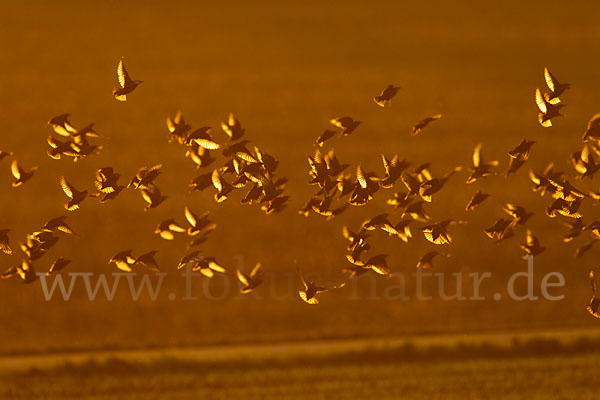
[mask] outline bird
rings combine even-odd
[[[125,250],[118,253],[110,259],[108,263],[110,264],[114,263],[119,270],[126,272],[131,272],[132,270],[131,266],[136,263],[136,259],[132,255],[132,250]]]
[[[217,191],[214,197],[216,202],[219,203],[224,201],[228,198],[229,193],[233,191],[233,186],[224,179],[220,173],[219,169],[215,169],[212,173],[211,178],[212,183],[214,187]]]
[[[420,228],[423,232],[425,237],[429,242],[440,245],[445,244],[452,242],[452,239],[447,230],[451,224],[460,223],[464,223],[461,221],[456,221],[449,219],[436,223]]]
[[[428,125],[432,122],[440,119],[442,117],[441,113],[433,116],[423,119],[413,126],[411,133],[412,137],[417,135]]]
[[[356,121],[348,116],[343,117],[339,117],[331,119],[330,122],[333,125],[341,129],[341,133],[343,136],[347,136],[354,132],[354,131],[361,123],[361,121]]]
[[[559,198],[568,201],[572,201],[584,198],[588,195],[581,191],[576,188],[565,179],[560,180],[558,179],[546,178],[551,185],[554,186],[555,190],[552,196],[555,198]]]
[[[0,151],[0,161],[7,157],[13,156],[14,153],[12,152],[8,152],[1,150]]]
[[[396,208],[403,208],[407,206],[407,205],[411,203],[412,199],[408,192],[398,192],[394,193],[393,197],[387,200],[387,204]]]
[[[37,280],[38,277],[33,266],[29,260],[23,258],[21,265],[16,267],[17,273],[22,280],[25,284],[29,284]]]
[[[505,173],[505,177],[507,177],[511,175],[509,174],[515,173],[525,164],[526,160],[525,158],[520,155],[514,158],[512,157],[509,158],[509,164],[507,169]]]
[[[424,201],[415,201],[406,207],[401,216],[403,219],[405,215],[409,215],[413,219],[418,221],[425,222],[429,220],[429,216],[423,208],[423,205],[428,204]]]
[[[481,143],[475,147],[472,158],[472,167],[470,167],[470,174],[466,182],[467,184],[472,183],[481,178],[491,175],[491,168],[498,166],[499,162],[496,160],[488,162],[484,162],[481,150],[483,144]]]
[[[62,257],[59,257],[53,262],[45,276],[49,276],[63,269],[71,263],[71,260],[66,259]]]
[[[153,186],[141,189],[141,193],[142,197],[147,204],[144,211],[149,211],[149,210],[157,207],[165,201],[169,196],[163,196],[160,191],[158,187]]]
[[[598,240],[599,239],[593,238],[592,239],[584,244],[577,248],[574,254],[574,258],[578,259],[582,257],[588,251],[589,251]]]
[[[560,109],[565,106],[563,105],[558,98],[550,99],[545,99],[538,87],[535,96],[536,104],[540,112],[538,114],[538,120],[540,124],[544,127],[551,127],[552,125],[551,119],[562,115],[560,113]]]
[[[208,217],[209,215],[209,211],[207,211],[198,216],[194,213],[186,206],[184,210],[186,219],[191,226],[187,229],[187,234],[190,236],[194,236],[199,234],[205,227],[209,226],[210,222],[211,222]]]
[[[472,211],[479,205],[488,198],[491,196],[488,194],[482,193],[481,191],[477,191],[469,201],[467,205],[466,206],[466,211]]]
[[[302,282],[303,288],[298,291],[299,297],[305,302],[312,305],[315,305],[319,303],[319,301],[316,297],[319,293],[324,293],[331,289],[335,289],[343,287],[345,283],[328,287],[324,286],[318,285],[314,282],[306,279],[303,274],[299,267],[296,264],[296,268]]]
[[[391,276],[391,273],[388,267],[387,260],[388,254],[379,254],[372,257],[367,260],[362,267],[366,269],[369,269],[376,273],[380,275],[387,276]]]
[[[590,120],[587,125],[586,131],[584,133],[582,140],[586,142],[591,139],[591,140],[600,141],[600,113],[596,113]]]
[[[383,153],[381,156],[385,172],[383,177],[379,181],[379,185],[383,188],[391,188],[396,181],[401,176],[403,171],[411,164],[404,160],[399,161],[399,157],[397,154],[392,157],[390,161]]]
[[[135,259],[134,264],[141,264],[148,267],[149,268],[154,271],[160,271],[160,269],[155,259],[155,255],[157,254],[157,251],[153,250],[151,251],[143,254],[136,258]]]
[[[115,172],[112,167],[104,167],[97,170],[96,174],[95,185],[98,191],[106,194],[114,192],[118,186],[118,181],[120,177],[120,174]]]
[[[365,243],[366,239],[370,236],[368,232],[362,229],[362,228],[356,232],[354,232],[347,227],[348,226],[343,226],[342,231],[343,236],[349,243],[346,250],[353,250],[355,247]]]
[[[375,230],[377,228],[387,224],[387,225],[391,225],[390,221],[388,219],[388,215],[387,213],[383,213],[364,221],[362,225],[361,224],[361,229],[369,231],[371,230]]]
[[[220,145],[214,141],[210,135],[211,127],[206,126],[197,129],[192,132],[186,137],[185,144],[190,146],[194,143],[206,150],[218,150],[220,147]]]
[[[162,164],[158,164],[149,168],[145,167],[140,168],[137,172],[135,176],[131,180],[127,186],[128,188],[141,189],[147,189],[153,184],[155,179],[161,174]]]
[[[417,263],[417,268],[424,269],[429,269],[433,267],[433,259],[438,256],[444,256],[449,257],[449,254],[443,253],[436,251],[431,251],[421,256]]]
[[[68,198],[70,199],[66,201],[64,206],[66,210],[71,211],[77,210],[80,208],[80,204],[88,197],[88,190],[78,191],[75,187],[68,182],[64,176],[61,176],[60,181],[61,187],[65,194]]]
[[[127,94],[131,93],[136,87],[144,81],[138,80],[132,80],[129,75],[125,67],[123,57],[119,62],[117,69],[117,75],[120,87],[121,88],[113,88],[113,96],[119,101],[123,102],[127,100]]]
[[[193,260],[194,265],[192,265],[192,271],[196,272],[197,271],[208,278],[212,278],[215,272],[221,273],[225,273],[226,271],[216,260],[214,257],[196,257],[194,261]]]
[[[563,236],[563,242],[571,242],[575,238],[579,236],[586,228],[584,223],[583,218],[579,218],[572,221],[562,221],[562,224],[570,230]]]
[[[212,173],[208,172],[210,173],[206,173],[199,175],[192,180],[189,185],[191,191],[202,191],[209,187],[213,186],[212,179]]]
[[[432,202],[432,195],[440,191],[448,181],[454,174],[462,170],[462,166],[458,166],[441,178],[433,178],[430,176],[426,177],[428,178],[420,183],[419,194],[422,199],[427,202]]]
[[[546,66],[544,69],[544,75],[547,86],[551,90],[551,94],[548,95],[548,99],[551,100],[557,98],[561,95],[568,89],[570,88],[570,84],[567,83],[561,84],[551,72],[550,72]]]
[[[328,129],[324,129],[326,130],[316,139],[315,144],[319,146],[320,147],[322,147],[326,141],[334,137],[337,133],[337,131]]]
[[[7,255],[12,255],[13,251],[9,243],[9,239],[8,234],[13,230],[9,229],[1,229],[0,232],[0,251]]]
[[[573,165],[576,171],[580,174],[582,174],[577,177],[582,180],[587,177],[589,178],[593,178],[594,174],[600,170],[600,164],[597,164],[590,149],[589,145],[584,145],[581,151],[578,151],[571,154],[570,158]]]
[[[239,291],[244,294],[249,293],[257,287],[262,283],[261,272],[261,264],[259,261],[254,267],[249,274],[245,274],[238,269],[236,271],[237,279],[241,282],[243,286]]]
[[[167,128],[170,134],[169,141],[176,140],[181,144],[185,143],[187,137],[187,133],[191,130],[191,126],[185,123],[182,112],[178,111],[173,119],[167,115],[166,122]]]
[[[526,161],[529,157],[529,153],[530,155],[531,147],[537,142],[533,141],[527,141],[525,138],[521,143],[512,150],[508,152],[508,154],[511,158],[515,158],[522,157]]]
[[[229,113],[228,120],[227,122],[222,122],[221,125],[222,130],[224,131],[229,138],[230,141],[235,141],[239,139],[244,135],[245,131],[242,127],[240,122],[234,117],[233,113]]]
[[[391,104],[391,99],[396,95],[400,88],[399,86],[397,87],[391,84],[390,84],[382,91],[380,95],[374,97],[374,102],[378,105],[382,107],[390,106]]]
[[[538,239],[532,234],[531,230],[528,229],[526,233],[526,242],[520,244],[521,249],[524,250],[527,255],[536,256],[543,252],[545,248],[540,246]]]
[[[532,212],[528,212],[524,207],[520,206],[510,203],[506,203],[503,209],[505,212],[513,218],[513,225],[523,225],[535,214]]]
[[[173,240],[175,236],[174,233],[181,233],[186,232],[185,228],[175,222],[175,220],[171,218],[161,222],[155,229],[154,233],[160,235],[160,237],[166,240]]]
[[[13,188],[19,187],[31,179],[39,167],[35,166],[28,170],[25,170],[19,166],[17,159],[13,159],[11,166],[11,171],[14,178],[15,179],[12,184]]]
[[[589,275],[590,285],[592,293],[592,297],[589,302],[586,306],[586,310],[593,316],[600,319],[600,310],[599,312],[600,304],[600,299],[596,295],[595,279],[594,272],[590,270]]]
[[[491,227],[484,230],[484,232],[489,238],[493,239],[495,238],[500,239],[505,231],[512,225],[512,220],[506,220],[503,218],[498,219]]]
[[[409,225],[415,220],[412,219],[401,219],[397,224],[393,225],[390,223],[384,223],[380,228],[390,235],[394,235],[400,238],[402,241],[407,242],[412,237],[412,233]]]

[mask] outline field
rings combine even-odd
[[[378,347],[366,342],[352,345],[336,342],[317,344],[306,343],[287,346],[265,346],[260,350],[247,348],[234,353],[205,350],[180,351],[176,359],[172,354],[162,359],[148,357],[144,362],[140,356],[123,353],[104,360],[99,354],[89,355],[94,361],[82,361],[48,369],[46,364],[23,372],[8,374],[0,372],[0,396],[4,399],[26,399],[30,398],[57,399],[71,398],[86,399],[228,399],[297,399],[309,397],[316,399],[362,399],[367,398],[390,399],[404,398],[415,399],[595,399],[600,388],[595,372],[600,365],[599,344],[596,338],[568,342],[563,339],[511,340],[507,346],[497,335],[455,344],[456,338],[419,338],[415,342],[393,343]]]
[[[0,355],[4,357],[83,352],[199,346],[271,345],[299,341],[360,339],[427,334],[593,328],[599,323],[584,310],[590,296],[588,270],[598,268],[598,244],[579,259],[573,251],[590,239],[588,231],[569,244],[560,239],[567,229],[543,212],[553,199],[532,192],[527,171],[542,171],[550,161],[584,191],[599,191],[598,179],[577,181],[568,156],[582,147],[581,137],[589,119],[600,110],[598,2],[569,5],[556,1],[452,2],[362,1],[208,2],[95,2],[37,0],[5,4],[0,30],[2,87],[0,150],[11,151],[24,167],[40,167],[31,181],[19,188],[11,189],[10,159],[0,161],[0,229],[9,228],[13,248],[49,219],[65,214],[78,236],[61,235],[59,243],[34,266],[43,272],[58,255],[73,261],[63,273],[90,273],[93,286],[103,273],[113,283],[117,269],[107,261],[120,250],[131,249],[137,255],[155,249],[164,278],[151,272],[150,283],[162,283],[155,299],[145,291],[133,301],[124,276],[112,300],[101,293],[91,301],[80,277],[68,301],[56,294],[47,301],[40,281],[27,286],[15,279],[0,282]],[[120,360],[27,373],[0,380],[0,398],[115,398],[235,398],[377,398],[591,398],[600,389],[595,378],[600,353],[568,347],[564,352],[496,355],[482,346],[481,354],[430,361],[426,356],[399,363],[365,349],[353,356],[284,360],[277,364],[233,364],[155,360],[150,364]],[[432,218],[469,220],[450,229],[455,240],[444,248],[452,257],[436,259],[435,273],[446,273],[448,296],[456,291],[455,276],[461,276],[467,297],[473,293],[468,274],[489,272],[493,275],[481,287],[482,301],[444,300],[436,276],[425,282],[423,290],[432,300],[419,301],[412,275],[420,255],[440,248],[426,241],[417,228],[408,244],[376,231],[369,254],[388,253],[390,270],[405,277],[406,300],[397,295],[399,278],[364,276],[341,289],[321,295],[318,307],[304,304],[297,295],[301,284],[293,266],[296,261],[305,273],[325,283],[342,282],[347,265],[342,226],[357,229],[364,220],[384,212],[395,222],[402,214],[385,203],[403,184],[379,192],[367,207],[351,207],[330,221],[318,215],[300,216],[298,211],[317,189],[309,184],[307,156],[316,150],[314,142],[333,118],[348,115],[363,122],[351,136],[334,139],[321,150],[333,149],[354,177],[357,164],[382,175],[381,153],[410,160],[410,170],[426,162],[438,178],[457,166],[464,166],[426,207]],[[232,111],[246,130],[246,138],[281,161],[277,175],[288,179],[285,193],[292,197],[285,211],[267,216],[256,206],[241,206],[242,190],[217,205],[212,188],[191,194],[187,185],[194,177],[224,163],[223,156],[209,169],[196,169],[179,144],[169,143],[165,119],[180,110],[192,127],[211,126],[215,141],[226,141],[219,125]],[[125,185],[140,167],[164,164],[157,183],[168,199],[158,208],[145,212],[141,195],[130,189],[105,205],[90,197],[77,212],[66,212],[59,177],[64,174],[77,188],[92,190],[95,170],[112,165]],[[170,217],[184,223],[184,205],[199,214],[207,210],[218,227],[198,250],[219,260],[228,271],[210,280],[195,277],[192,301],[176,263],[189,251],[186,240],[165,241],[153,233],[158,223]],[[532,287],[538,301],[517,301],[507,296],[507,283],[513,274],[528,269],[518,244],[525,240],[525,227],[519,227],[514,238],[497,246],[482,233],[502,216],[505,202],[517,203],[536,213],[527,224],[547,250],[535,257]],[[102,152],[76,163],[48,158],[49,119],[66,112],[77,127],[94,122]],[[533,93],[542,85],[545,65],[572,87],[564,96],[564,114],[550,130],[539,126]],[[485,159],[501,161],[497,174],[471,185],[465,184],[474,146],[482,142]],[[110,96],[121,56],[133,78],[145,81],[122,104]],[[249,269],[261,261],[266,282],[251,295],[240,296],[234,269]],[[524,139],[534,140],[531,157],[516,174],[506,179],[507,153]],[[391,82],[402,87],[389,108],[379,108],[371,99]],[[541,283],[547,273],[560,272],[565,284],[550,291],[559,301],[542,298]],[[477,189],[493,195],[476,210],[467,213],[464,206]],[[409,133],[415,122],[441,112],[442,117],[414,138]],[[581,209],[587,224],[598,218],[597,201],[586,200]],[[0,255],[0,271],[19,263],[21,257]],[[520,295],[529,288],[523,279],[515,287]],[[132,277],[136,286],[144,277]]]

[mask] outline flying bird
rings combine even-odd
[[[155,259],[155,256],[158,252],[154,250],[147,253],[141,255],[135,259],[134,264],[141,264],[148,267],[149,268],[154,271],[160,271],[160,269]]]
[[[54,261],[45,276],[49,276],[63,269],[71,263],[71,260],[66,259],[62,257],[59,257]]]
[[[33,167],[29,170],[25,170],[19,166],[18,162],[15,158],[11,164],[11,171],[14,178],[15,179],[12,184],[12,187],[16,188],[22,185],[32,178],[38,168],[37,166]]]
[[[155,229],[154,233],[160,235],[160,237],[166,240],[173,240],[175,236],[174,237],[174,233],[181,233],[186,232],[186,229],[180,225],[176,223],[174,219],[167,219],[159,224]]]
[[[600,306],[600,299],[596,295],[595,277],[593,271],[590,271],[589,274],[590,285],[592,293],[592,297],[589,302],[586,306],[586,310],[593,316],[600,319],[600,314],[599,310]]]
[[[341,129],[341,133],[343,136],[347,136],[354,132],[355,129],[360,125],[361,121],[354,121],[351,117],[345,116],[347,117],[340,117],[329,120],[331,124]]]
[[[80,208],[80,204],[88,197],[88,191],[86,190],[80,191],[78,190],[66,180],[64,176],[61,176],[60,180],[60,184],[62,189],[65,194],[69,199],[66,201],[64,206],[66,210],[71,211],[77,210]]]
[[[242,127],[240,122],[236,119],[231,112],[228,117],[228,122],[222,122],[221,125],[222,130],[226,133],[230,141],[235,141],[239,139],[244,135],[245,131]]]
[[[262,283],[261,272],[261,264],[259,261],[254,267],[249,274],[246,274],[237,269],[236,272],[238,280],[242,283],[243,287],[240,290],[241,293],[249,293]]]
[[[600,141],[600,113],[597,113],[592,117],[588,123],[586,130],[583,136],[583,141],[586,142],[590,140]]]
[[[108,264],[115,264],[119,270],[126,272],[131,272],[132,270],[131,266],[136,263],[136,259],[132,255],[132,250],[125,250],[118,253],[109,260]]]
[[[472,183],[481,178],[488,176],[492,174],[491,169],[494,167],[498,166],[499,162],[496,160],[488,162],[484,162],[481,150],[483,144],[481,143],[475,147],[472,158],[472,167],[469,168],[470,174],[466,182],[467,184]]]
[[[489,194],[482,193],[481,191],[477,191],[469,201],[467,205],[466,206],[466,211],[472,211],[490,196]]]
[[[11,229],[4,229],[0,230],[0,251],[7,255],[12,255],[13,251],[9,243],[8,233],[11,232]]]
[[[431,117],[428,117],[420,121],[412,127],[411,135],[414,136],[418,135],[424,128],[432,122],[440,119],[443,116],[440,114],[438,114]]]
[[[436,251],[431,251],[421,256],[417,263],[417,268],[424,269],[429,269],[433,267],[433,259],[438,256],[444,256],[449,257],[449,254],[443,253]]]
[[[539,254],[545,250],[545,248],[540,246],[538,239],[537,239],[528,228],[526,235],[526,242],[520,244],[521,249],[524,250],[527,255],[535,256]]]
[[[113,96],[118,100],[123,102],[127,100],[127,94],[131,93],[143,81],[139,80],[132,80],[129,75],[125,67],[123,57],[119,62],[117,70],[117,75],[120,87],[121,88],[113,88]]]
[[[297,271],[300,277],[303,287],[302,289],[298,291],[300,298],[305,302],[312,305],[315,305],[319,303],[319,301],[316,297],[319,293],[324,293],[331,289],[335,289],[343,287],[345,283],[329,287],[317,285],[315,282],[305,279],[304,275],[298,266],[296,266]]]
[[[394,85],[390,84],[382,91],[380,95],[374,97],[374,102],[378,105],[382,107],[390,106],[391,104],[391,100],[397,93],[400,88],[401,87],[392,86]]]
[[[565,106],[563,105],[558,98],[551,99],[546,99],[538,88],[535,95],[536,104],[540,112],[538,114],[538,120],[540,124],[544,127],[551,127],[552,125],[551,119],[562,115],[560,113],[560,109]]]
[[[568,89],[570,88],[570,84],[566,83],[561,84],[555,76],[549,71],[546,66],[544,69],[544,77],[547,85],[551,92],[547,97],[549,101],[556,98],[562,94]]]

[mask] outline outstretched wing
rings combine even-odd
[[[60,184],[64,192],[69,198],[73,199],[73,194],[74,190],[72,186],[68,182],[63,175],[60,178]]]

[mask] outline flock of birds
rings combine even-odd
[[[391,276],[385,253],[364,258],[364,253],[371,249],[370,238],[374,231],[380,230],[405,242],[412,239],[414,231],[420,231],[426,240],[436,245],[452,243],[451,226],[467,221],[448,219],[433,222],[425,209],[434,197],[462,167],[457,167],[442,176],[434,177],[427,163],[410,170],[411,163],[397,156],[381,155],[383,174],[367,171],[358,165],[354,174],[345,172],[351,165],[340,163],[333,149],[322,153],[321,148],[334,137],[352,135],[362,122],[349,117],[339,117],[329,121],[335,129],[326,129],[315,141],[316,153],[308,156],[310,184],[316,187],[315,192],[298,213],[307,216],[312,212],[330,219],[342,214],[349,206],[365,206],[380,190],[401,187],[387,202],[401,217],[393,222],[388,213],[376,215],[354,230],[344,226],[342,233],[348,243],[346,257],[351,266],[342,270],[350,279],[370,271],[383,276]],[[285,194],[286,179],[275,176],[279,163],[274,157],[243,139],[245,132],[240,122],[231,114],[220,126],[229,139],[226,143],[220,143],[212,137],[210,127],[191,128],[179,111],[173,118],[167,117],[166,123],[170,142],[176,142],[185,147],[185,154],[198,168],[206,169],[219,158],[217,150],[222,154],[221,165],[197,176],[189,185],[192,191],[203,191],[212,187],[215,201],[223,203],[234,190],[246,189],[241,204],[258,204],[266,214],[281,212],[287,205],[291,197]],[[549,218],[560,216],[569,230],[563,237],[563,242],[569,242],[586,231],[590,232],[591,240],[576,250],[575,257],[581,257],[600,237],[600,220],[585,224],[579,206],[588,198],[600,200],[600,193],[580,191],[569,182],[565,173],[556,171],[551,163],[543,172],[528,172],[535,192],[552,195],[553,201],[545,210]],[[167,197],[161,193],[156,182],[163,168],[161,164],[139,169],[126,185],[119,184],[120,174],[110,167],[101,168],[96,172],[94,193],[78,189],[64,177],[60,176],[60,184],[67,198],[64,206],[67,211],[77,211],[88,197],[98,198],[100,202],[112,201],[125,189],[139,192],[146,205],[146,211],[160,206]],[[188,235],[190,253],[182,257],[178,264],[178,269],[188,266],[209,278],[227,270],[213,257],[202,256],[200,251],[192,249],[203,243],[216,226],[207,212],[198,215],[186,206],[184,212],[187,226],[181,225],[173,218],[161,222],[153,232],[165,240],[172,240],[178,235]],[[69,114],[62,114],[48,121],[53,133],[48,138],[48,155],[54,159],[70,157],[76,162],[87,157],[100,154],[102,147],[91,142],[99,136],[92,123],[79,129],[69,122]],[[33,264],[59,241],[58,233],[75,235],[63,215],[49,220],[43,227],[28,234],[20,248],[24,256],[20,264],[9,268],[0,275],[2,279],[18,276],[27,284],[38,280]],[[501,218],[484,230],[486,236],[498,243],[514,237],[518,228],[525,227],[525,241],[519,245],[526,255],[536,256],[546,250],[526,225],[533,213],[518,205],[507,203],[504,207],[507,217]],[[600,157],[600,114],[596,114],[589,122],[583,137],[583,148],[569,156],[579,179],[591,178],[600,168],[594,157]],[[544,75],[549,92],[536,89],[535,100],[539,110],[538,121],[544,127],[550,127],[564,105],[560,97],[571,85],[559,82],[546,67]],[[123,250],[108,261],[120,270],[128,272],[137,264],[159,271],[155,250],[134,257],[132,250]],[[484,161],[480,144],[473,150],[472,165],[467,168],[467,185],[498,173],[499,161]],[[296,266],[302,285],[298,296],[308,304],[318,304],[318,294],[343,287],[347,281],[334,285],[324,285],[306,278],[300,269]],[[143,81],[131,79],[121,58],[117,70],[119,87],[112,89],[115,100],[124,101]],[[504,175],[508,177],[526,163],[535,142],[524,140],[508,153],[509,163]],[[261,264],[257,263],[250,272],[236,271],[243,293],[249,293],[261,284]],[[22,186],[32,179],[37,168],[24,169],[14,157],[11,166],[14,187]],[[400,87],[389,85],[373,100],[379,106],[389,108]],[[600,318],[600,300],[596,295],[593,271],[589,275],[593,296],[586,308],[594,316]],[[417,268],[432,268],[435,257],[450,255],[438,250],[425,253],[417,262]],[[477,190],[464,208],[469,212],[473,211],[491,195]],[[0,251],[8,255],[15,253],[9,242],[10,229],[1,229],[0,234]],[[426,127],[443,116],[437,114],[416,123],[410,133],[414,136],[421,134]],[[51,275],[69,266],[70,260],[60,257],[51,264],[46,274]],[[14,154],[0,150],[0,161]],[[415,223],[426,224],[414,228]]]

